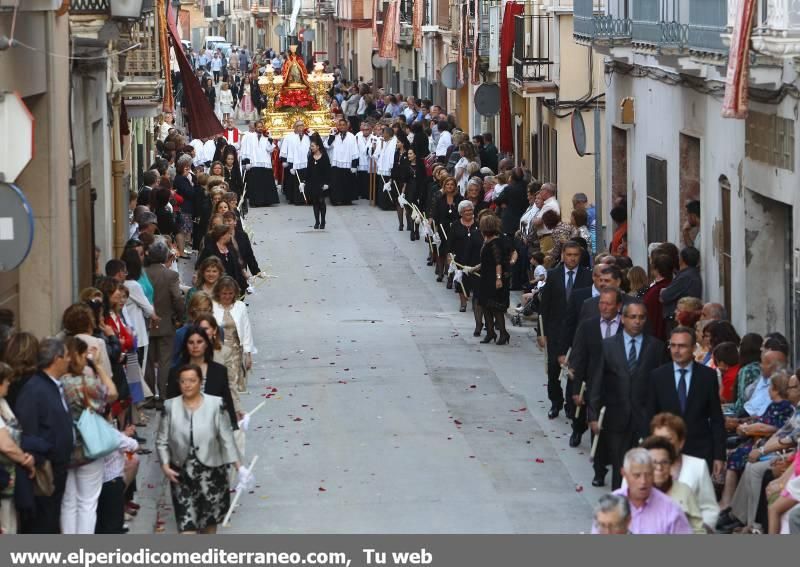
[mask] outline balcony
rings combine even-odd
[[[336,4],[335,0],[319,0],[317,3],[317,10],[319,16],[336,16]]]
[[[728,0],[693,0],[689,5],[689,16],[687,45],[691,53],[713,55],[720,57],[726,57],[728,50],[722,39],[722,35],[727,33],[727,18]]]
[[[612,45],[629,43],[631,39],[630,0],[610,0],[607,13],[602,4],[594,0],[574,0],[574,26],[573,35],[576,42],[586,45],[598,41]]]
[[[513,78],[510,82],[512,89],[524,96],[531,97],[554,96],[557,89],[551,78],[551,68],[553,64],[550,55],[550,28],[552,21],[552,17],[548,15],[523,15],[515,17],[515,39],[513,59]]]
[[[754,29],[752,35],[752,49],[761,54],[779,58],[790,58],[800,56],[800,13],[797,0],[759,0],[754,21]],[[728,26],[732,27],[735,21],[735,7],[729,7],[728,18]]]
[[[131,44],[139,43],[141,47],[127,52],[119,57],[119,76],[123,86],[122,94],[127,98],[136,99],[160,99],[163,82],[161,70],[161,61],[155,31],[155,18],[151,16],[141,23],[131,26],[130,35]]]
[[[633,4],[632,27],[632,43],[638,48],[648,51],[678,51],[684,48],[688,42],[688,24],[681,20],[680,8],[682,3],[680,0],[636,0]]]
[[[69,7],[69,13],[72,15],[99,15],[108,16],[110,0],[71,0]]]

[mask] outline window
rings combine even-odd
[[[794,171],[794,121],[771,114],[762,113],[751,110],[746,120],[746,135],[745,144],[746,156],[751,159],[783,169]]]
[[[557,183],[558,179],[557,172],[557,137],[558,131],[543,122],[542,126],[539,164],[541,169],[541,182],[548,182]]]
[[[654,156],[648,155],[646,159],[647,199],[647,229],[648,243],[656,242],[661,243],[667,241],[667,210],[666,206],[667,196],[667,161]]]

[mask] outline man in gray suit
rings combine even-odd
[[[646,307],[639,302],[623,306],[622,324],[624,331],[602,341],[602,360],[592,377],[588,418],[593,433],[598,434],[599,428],[598,420],[601,408],[606,407],[601,436],[601,442],[605,447],[608,460],[612,468],[612,490],[621,486],[621,469],[625,453],[648,435],[649,427],[647,409],[652,389],[649,376],[652,370],[662,365],[665,360],[665,347],[662,341],[643,333],[646,322]]]
[[[154,311],[157,316],[151,320],[150,339],[145,380],[162,402],[166,399],[166,390],[168,374],[170,369],[176,328],[183,321],[184,301],[180,288],[178,274],[165,266],[170,252],[165,241],[158,239],[148,248],[148,256],[150,263],[145,270],[154,290]]]

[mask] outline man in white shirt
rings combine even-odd
[[[440,120],[438,124],[439,136],[435,152],[437,161],[443,164],[445,164],[447,160],[447,150],[452,144],[452,137],[450,131],[450,124],[445,120],[444,121]]]
[[[541,208],[534,217],[533,224],[539,237],[550,235],[552,230],[547,228],[544,224],[542,217],[546,211],[551,210],[556,211],[560,216],[560,206],[556,198],[556,188],[555,184],[549,183],[545,183],[540,190],[540,195],[544,200]]]
[[[272,169],[272,154],[274,147],[274,142],[264,130],[263,122],[259,120],[256,124],[256,132],[245,134],[241,143],[242,148],[241,152],[242,164],[246,172],[245,179],[248,202],[253,207],[268,206],[278,204],[279,200]]]
[[[216,150],[216,146],[215,137],[211,137],[203,139],[203,149],[202,153],[203,159],[203,163],[206,167],[210,167],[213,161]]]
[[[391,210],[395,209],[395,205],[389,195],[391,188],[391,177],[395,159],[397,141],[392,128],[384,125],[381,139],[376,141],[373,145],[371,150],[373,158],[376,163],[377,178],[376,201],[383,210]]]
[[[358,188],[355,177],[359,163],[359,150],[356,138],[349,130],[349,124],[347,120],[341,118],[337,123],[337,129],[332,132],[325,141],[324,145],[328,152],[332,168],[330,190],[331,202],[334,206],[339,205],[351,205],[353,200],[358,198]]]
[[[359,197],[365,199],[369,199],[369,181],[370,159],[370,152],[372,141],[373,124],[369,121],[364,120],[361,124],[360,132],[355,137],[359,156],[358,163],[357,182]]]
[[[310,138],[305,132],[303,122],[298,120],[295,124],[293,133],[288,135],[281,141],[280,156],[284,170],[284,180],[283,189],[288,202],[298,205],[306,205],[306,198],[300,190],[300,183],[305,183],[305,175],[310,147]]]

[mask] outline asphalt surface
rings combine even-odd
[[[249,409],[266,400],[266,406],[253,418],[247,437],[246,462],[258,454],[256,489],[244,495],[229,527],[220,533],[581,533],[590,529],[592,505],[604,490],[591,487],[588,434],[577,449],[568,448],[569,428],[566,419],[548,420],[543,356],[535,345],[531,326],[508,328],[512,335],[510,346],[482,345],[472,335],[472,313],[459,313],[456,295],[435,280],[432,268],[426,266],[425,243],[409,241],[409,232],[398,232],[395,214],[378,210],[362,200],[352,207],[328,207],[327,230],[314,231],[312,209],[287,205],[252,210],[247,219],[262,270],[273,276],[258,283],[248,302],[258,352],[243,405]],[[131,532],[176,531],[168,490],[152,454],[143,458],[138,499],[144,508],[131,524]],[[156,419],[142,434],[153,438]]]

